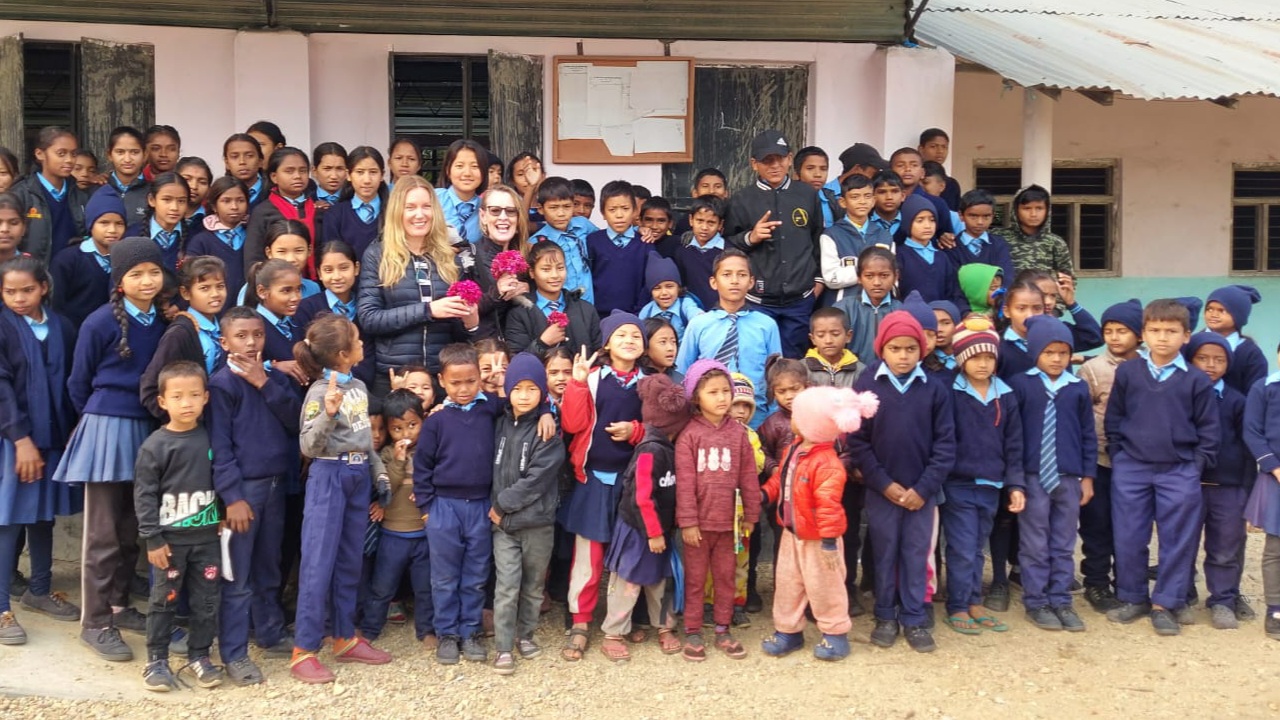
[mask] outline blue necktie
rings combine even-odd
[[[612,236],[612,242],[616,247],[621,248],[625,247],[628,240],[628,238],[625,233],[620,233]]]
[[[467,224],[475,212],[475,206],[471,203],[461,203],[457,206],[457,210],[460,221],[457,230],[462,240],[469,241]]]
[[[354,319],[354,307],[338,300],[332,307],[333,313],[343,315],[350,319]]]
[[[152,325],[155,319],[155,314],[153,312],[136,315],[135,318],[143,327],[148,327]]]
[[[176,232],[172,231],[162,231],[157,233],[154,239],[163,249],[169,249],[173,244],[175,240]]]
[[[561,304],[557,301],[550,301],[547,305],[545,311],[545,315],[549,318],[550,314],[561,311]]]
[[[331,205],[336,205],[339,201],[339,194],[330,194],[322,192],[317,192],[317,200],[325,202]]]
[[[739,340],[737,322],[739,317],[735,314],[727,314],[726,316],[730,323],[726,336],[716,353],[715,360],[721,363],[732,370],[736,371],[738,363],[737,359]]]
[[[287,339],[292,340],[293,338],[293,324],[290,318],[286,317],[279,320],[276,325],[279,330]]]
[[[673,312],[669,311],[661,311],[656,315],[660,318],[668,322],[668,323],[672,323],[675,316]],[[736,328],[736,322],[735,324],[735,330]]]
[[[1056,393],[1046,389],[1048,397],[1045,408],[1042,430],[1039,482],[1047,493],[1052,493],[1060,484],[1056,447]]]
[[[362,222],[369,225],[374,220],[375,211],[372,205],[368,203],[364,203],[357,208],[357,213]]]
[[[245,230],[242,225],[232,229],[218,231],[217,235],[221,241],[234,251],[239,251],[243,246],[245,235]]]

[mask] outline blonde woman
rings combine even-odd
[[[448,343],[472,340],[480,324],[477,309],[456,297],[446,297],[449,286],[460,278],[461,270],[432,185],[420,176],[410,175],[399,179],[389,196],[380,239],[368,246],[361,264],[357,309],[360,328],[374,339],[377,372],[373,392],[384,397],[390,390],[389,370],[411,365],[425,365],[433,375],[439,372],[438,353]]]
[[[508,275],[500,279],[494,279],[490,271],[493,260],[499,253],[509,250],[517,251],[524,257],[528,258],[528,218],[523,201],[514,189],[501,183],[490,187],[481,198],[479,211],[481,236],[475,244],[476,271],[475,278],[486,293],[479,307],[481,326],[479,333],[486,336],[501,335],[511,302],[518,302],[530,288],[526,275],[519,277]]]

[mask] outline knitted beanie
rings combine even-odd
[[[858,393],[850,389],[825,386],[814,386],[802,391],[793,399],[791,419],[800,435],[807,441],[815,443],[831,443],[843,434],[858,431],[863,419],[872,417],[878,408],[878,397],[872,392]]]
[[[119,287],[124,276],[133,268],[144,263],[152,263],[163,269],[163,258],[159,246],[152,239],[144,237],[132,237],[121,240],[112,247],[111,256],[111,286],[113,290]]]
[[[86,234],[92,235],[92,226],[104,215],[113,213],[117,215],[124,221],[126,217],[126,211],[122,200],[118,194],[109,192],[107,193],[95,192],[90,198],[85,207],[84,214],[84,219]]]
[[[749,402],[754,408],[755,402],[755,390],[754,385],[750,379],[745,375],[741,373],[732,373],[731,376],[733,395],[732,402],[735,404],[741,402]]]
[[[901,309],[911,314],[920,325],[923,330],[937,331],[937,318],[929,304],[925,302],[918,291],[912,290],[902,302]]]
[[[508,398],[519,381],[527,380],[532,381],[540,391],[544,400],[547,396],[547,390],[545,366],[537,356],[528,352],[522,352],[513,357],[505,372],[504,381],[504,390]]]
[[[1073,338],[1067,325],[1057,318],[1049,315],[1030,316],[1026,321],[1028,356],[1034,361],[1038,361],[1039,357],[1049,345],[1060,342],[1066,344],[1069,348],[1073,348]]]
[[[1216,289],[1208,297],[1206,302],[1219,302],[1231,316],[1237,332],[1241,331],[1248,322],[1253,305],[1261,301],[1261,296],[1258,290],[1251,286],[1237,284]],[[1193,317],[1193,327],[1195,322]]]
[[[640,331],[642,339],[644,337],[642,321],[635,315],[616,308],[610,315],[602,319],[600,323],[601,332],[601,336],[606,346],[613,334],[620,328],[625,325],[633,325]]]
[[[691,419],[690,405],[683,389],[668,376],[663,374],[645,375],[638,383],[637,391],[642,403],[642,422],[667,435],[673,435],[679,433]]]
[[[959,326],[952,338],[952,350],[958,367],[962,368],[967,360],[981,353],[989,353],[998,358],[1000,339],[994,330],[991,323],[983,317],[974,317],[966,320]]]
[[[899,337],[908,337],[917,341],[922,355],[926,345],[923,329],[920,324],[908,311],[898,310],[887,314],[881,322],[876,334],[874,342],[874,349],[877,356],[883,358],[883,347],[889,340]]]
[[[1140,301],[1136,299],[1130,300],[1112,305],[1103,312],[1101,319],[1101,324],[1104,329],[1108,322],[1117,323],[1129,329],[1136,335],[1141,337],[1143,329],[1143,307]]]
[[[711,371],[717,370],[729,375],[729,370],[725,365],[713,359],[701,359],[694,362],[686,371],[683,383],[687,398],[692,400],[696,391],[698,383],[705,374]]]
[[[914,193],[907,196],[900,207],[901,221],[899,232],[906,238],[911,238],[911,229],[916,216],[923,212],[928,212],[935,215],[935,221],[941,221],[936,216],[935,206],[921,194]]]
[[[1189,314],[1189,329],[1194,332],[1199,320],[1203,306],[1202,302],[1199,298],[1187,296],[1183,297],[1174,298],[1174,300],[1185,307]],[[1237,331],[1242,326],[1237,320]]]
[[[675,282],[678,286],[682,284],[679,271],[674,261],[655,252],[650,252],[647,257],[645,271],[645,287],[651,290],[659,284],[665,282]]]
[[[931,310],[945,312],[950,318],[953,324],[958,324],[961,322],[962,316],[960,310],[953,302],[945,300],[938,300],[927,303]]]
[[[1206,345],[1216,345],[1222,348],[1226,354],[1228,369],[1233,361],[1233,351],[1225,338],[1217,333],[1207,330],[1193,334],[1183,349],[1184,358],[1189,362],[1193,359],[1198,350]]]

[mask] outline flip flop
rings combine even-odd
[[[569,635],[561,652],[564,659],[571,662],[577,662],[581,660],[589,645],[589,631],[577,628],[570,628]],[[581,646],[577,642],[577,638],[582,638]]]
[[[620,636],[606,636],[600,647],[602,653],[610,660],[616,662],[622,662],[629,661],[631,657],[624,638]]]
[[[976,620],[972,618],[965,618],[953,615],[948,617],[946,622],[949,627],[958,633],[965,635],[980,635],[982,630],[981,624]]]
[[[1009,630],[1009,626],[993,616],[974,617],[972,621],[978,624],[981,628],[995,632],[1005,632]]]

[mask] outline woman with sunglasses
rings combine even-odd
[[[491,185],[481,198],[479,213],[480,237],[475,243],[475,256],[474,279],[485,292],[479,307],[481,325],[477,334],[481,336],[501,336],[507,314],[512,302],[518,302],[530,289],[527,274],[513,275],[507,274],[495,279],[491,272],[492,261],[499,253],[510,250],[517,251],[524,257],[528,257],[528,216],[520,195],[508,185]]]

